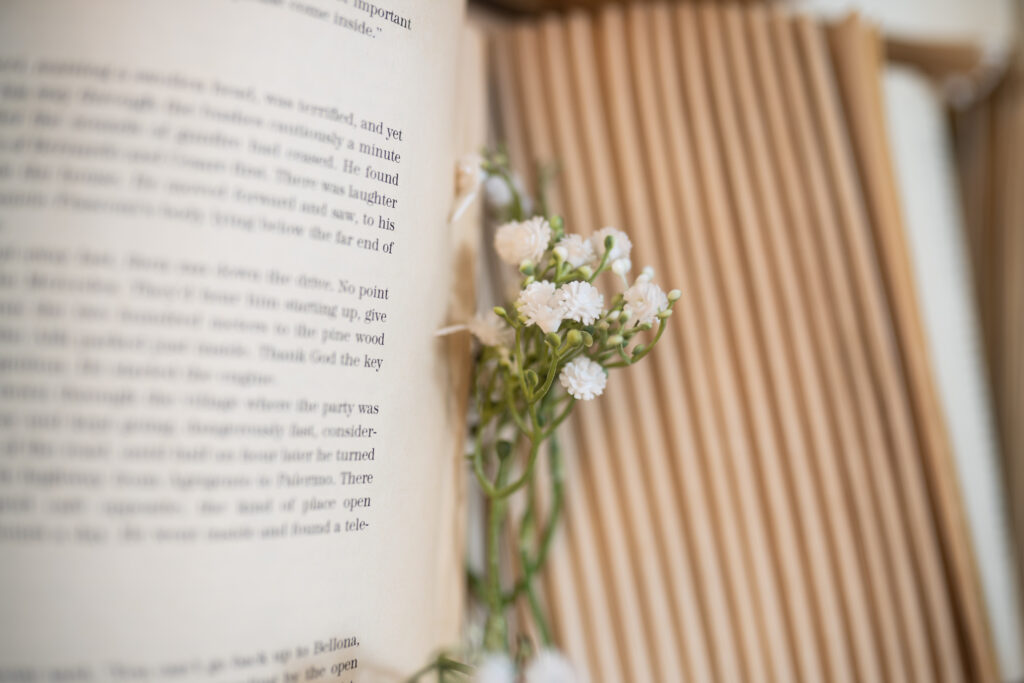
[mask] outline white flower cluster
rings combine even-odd
[[[631,269],[630,257],[632,242],[626,233],[613,227],[604,227],[587,238],[577,234],[565,235],[555,246],[553,252],[573,268],[588,266],[595,270],[604,259],[617,274],[624,275]],[[551,225],[540,216],[523,221],[512,221],[498,227],[495,234],[495,247],[499,255],[505,262],[518,267],[527,261],[537,263],[544,254],[552,237]],[[605,240],[612,237],[612,244],[606,256]]]
[[[511,344],[513,339],[513,332],[493,311],[483,315],[477,314],[466,325],[470,333],[486,346],[503,347]]]
[[[565,657],[556,651],[548,649],[540,652],[528,665],[524,673],[524,683],[574,683],[578,680],[572,666]],[[515,683],[517,679],[514,665],[506,654],[492,654],[487,657],[477,669],[474,678],[474,683]]]
[[[564,236],[557,244],[554,251],[564,261],[574,268],[578,268],[584,265],[592,265],[594,261],[594,248],[592,242],[577,234]]]
[[[646,269],[644,273],[639,276],[631,287],[626,290],[623,295],[625,304],[623,310],[628,314],[627,327],[637,324],[642,325],[655,322],[659,313],[667,309],[669,305],[668,297],[659,286],[651,281],[653,273]]]
[[[589,238],[595,255],[595,267],[605,256],[605,241],[610,235],[613,239],[613,244],[608,251],[607,260],[613,271],[623,277],[631,268],[630,256],[632,247],[632,242],[626,233],[613,227],[606,227],[597,231]]]
[[[582,356],[574,359],[564,366],[559,376],[559,380],[563,387],[575,398],[579,400],[590,400],[602,394],[607,382],[607,376],[604,368],[594,360]]]
[[[586,237],[576,234],[563,234],[560,222],[554,225],[541,217],[506,223],[498,228],[494,240],[496,250],[503,261],[520,268],[527,278],[515,302],[516,315],[509,319],[503,309],[496,309],[506,320],[475,320],[467,326],[484,345],[502,348],[510,346],[512,328],[536,326],[545,335],[558,334],[565,322],[572,321],[588,329],[573,328],[562,340],[579,348],[581,339],[601,338],[599,350],[572,358],[560,368],[559,381],[569,394],[579,400],[590,400],[602,394],[607,382],[606,362],[613,358],[624,358],[633,335],[654,325],[679,296],[675,291],[667,295],[653,280],[653,269],[646,267],[631,285],[625,277],[631,268],[632,242],[626,233],[613,227],[605,227]],[[615,297],[612,310],[605,310],[605,297],[591,281],[607,268],[621,277],[626,286],[625,292]],[[643,356],[644,348],[635,353]],[[589,348],[594,342],[585,341]]]
[[[543,280],[530,283],[521,292],[516,302],[516,307],[523,321],[528,325],[536,325],[545,333],[557,332],[563,320],[572,320],[586,324],[591,324],[602,314],[604,297],[591,283],[583,281],[571,281],[557,287],[550,281]]]
[[[537,263],[546,251],[552,236],[552,231],[549,222],[541,217],[535,217],[524,221],[507,223],[499,227],[495,234],[495,248],[501,259],[510,264],[518,266],[524,262]]]

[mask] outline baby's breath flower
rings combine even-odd
[[[516,306],[520,316],[527,325],[536,324],[545,334],[557,331],[564,317],[564,308],[560,294],[553,283],[545,280],[533,282],[523,289],[518,298]]]
[[[473,679],[474,683],[515,683],[515,669],[513,663],[507,655],[501,654],[489,654],[481,663],[477,668]]]
[[[513,332],[506,323],[493,312],[485,314],[478,314],[467,323],[467,329],[485,346],[501,347],[511,345]]]
[[[631,261],[626,258],[619,258],[611,262],[611,270],[617,275],[625,279],[625,276],[631,268]]]
[[[496,232],[494,241],[495,248],[502,260],[514,266],[518,266],[525,261],[538,262],[546,251],[552,234],[551,227],[543,217],[535,217],[521,222],[509,222],[499,227]]]
[[[620,259],[629,259],[632,247],[631,241],[626,233],[613,227],[605,227],[592,234],[589,239],[595,256],[595,264],[599,262],[604,257],[605,249],[604,245],[606,237],[613,236],[614,242],[608,256],[608,260],[611,264]]]
[[[565,657],[556,651],[548,649],[540,652],[530,663],[525,672],[525,683],[575,683],[577,678],[571,665]]]
[[[577,234],[571,234],[566,236],[558,242],[557,247],[564,249],[565,253],[564,260],[573,268],[577,268],[587,263],[590,263],[594,258],[594,248],[590,241]]]
[[[488,205],[493,208],[498,209],[506,207],[512,202],[513,196],[512,191],[508,184],[502,176],[492,175],[484,183],[484,188],[485,198]]]
[[[484,182],[484,194],[487,205],[493,211],[499,211],[510,206],[513,201],[513,189],[502,175],[491,175]],[[523,212],[528,215],[532,210],[532,202],[526,195],[522,181],[518,174],[512,173],[512,184],[519,196]]]
[[[655,322],[659,313],[668,308],[669,303],[668,298],[658,285],[650,282],[648,278],[642,275],[635,282],[623,295],[624,301],[623,309],[628,315],[626,323],[628,327],[637,324],[641,325]]]
[[[582,281],[571,281],[561,286],[558,291],[563,308],[563,314],[565,318],[574,320],[588,325],[593,323],[601,314],[604,301],[603,296],[598,289],[588,282]]]
[[[592,359],[580,356],[567,363],[563,368],[559,376],[559,380],[563,387],[575,398],[581,400],[590,400],[602,394],[608,380],[603,367]]]

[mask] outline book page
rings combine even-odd
[[[455,538],[458,403],[450,397],[450,357],[432,332],[445,323],[453,273],[449,226],[455,145],[455,65],[463,6],[458,0],[98,0],[88,3],[6,2],[0,10],[0,605],[0,681],[84,680],[339,681],[409,674],[438,647],[456,642],[460,604],[449,588],[462,567]]]

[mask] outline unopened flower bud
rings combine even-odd
[[[570,346],[575,347],[581,345],[583,342],[583,336],[579,330],[575,329],[571,329],[566,336],[566,341]]]
[[[507,440],[498,440],[495,446],[495,449],[499,458],[504,459],[508,457],[512,450],[512,444]]]
[[[539,377],[537,373],[532,369],[527,369],[524,374],[524,379],[527,386],[531,388],[537,386],[539,383]]]
[[[640,277],[644,277],[649,281],[654,279],[655,272],[653,267],[649,266],[646,266],[642,269]]]
[[[583,265],[578,269],[581,275],[584,279],[588,279],[593,276],[593,269],[587,265]]]
[[[582,333],[583,341],[583,346],[588,347],[593,346],[594,342],[593,336],[589,332],[583,331]]]
[[[550,218],[548,222],[551,227],[553,232],[557,235],[560,235],[564,233],[564,219],[560,216],[557,215]]]
[[[619,334],[608,336],[607,343],[608,346],[617,346],[621,345],[624,341],[623,337]]]
[[[660,311],[657,315],[658,319],[664,320],[672,315],[672,309],[667,309]]]
[[[604,237],[604,247],[606,251],[613,248],[615,243],[615,239],[613,235],[609,234]]]
[[[681,291],[678,289],[673,289],[668,293],[667,297],[670,303],[673,303],[681,298]]]
[[[533,275],[535,271],[535,266],[533,262],[528,260],[526,260],[520,263],[519,270],[523,275]]]
[[[611,268],[613,272],[621,277],[625,278],[626,273],[628,273],[631,268],[631,261],[626,258],[620,258],[613,261]]]
[[[561,342],[561,337],[556,333],[552,332],[545,335],[545,342],[549,345],[553,347],[558,347]]]
[[[568,257],[568,251],[565,247],[561,246],[556,246],[552,251],[556,261],[560,263],[566,261]]]

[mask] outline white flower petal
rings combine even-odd
[[[473,679],[474,683],[515,683],[515,669],[513,664],[509,657],[503,654],[491,654],[486,657],[476,669]]]
[[[625,304],[623,310],[628,313],[627,327],[636,324],[643,324],[655,322],[659,313],[668,308],[669,303],[668,298],[661,288],[644,277],[640,277],[632,286],[625,291],[623,295]]]
[[[536,281],[524,288],[517,299],[516,306],[520,316],[527,325],[536,324],[546,333],[557,331],[564,317],[564,308],[560,294],[551,281]]]
[[[503,208],[512,203],[513,197],[512,191],[508,184],[502,176],[492,175],[484,183],[484,189],[486,201],[489,206],[496,209]]]
[[[590,241],[577,234],[571,234],[564,237],[559,241],[557,246],[565,250],[565,255],[564,260],[573,268],[577,268],[585,264],[592,262],[594,258],[594,248]]]
[[[605,255],[605,248],[604,244],[606,237],[610,235],[615,239],[607,259],[613,263],[619,259],[629,259],[632,247],[631,241],[626,233],[613,227],[605,227],[591,235],[589,239],[594,253],[594,262],[595,267]]]
[[[579,400],[590,400],[602,394],[607,382],[607,376],[602,366],[597,362],[585,357],[578,357],[564,366],[559,376],[559,380],[563,387],[574,397]]]
[[[625,277],[631,268],[631,261],[626,258],[618,258],[613,261],[611,265],[611,269],[613,272],[621,277]]]
[[[604,297],[596,287],[586,281],[571,281],[558,288],[565,318],[574,320],[588,325],[593,323],[602,313],[604,301]]]
[[[468,322],[466,326],[471,333],[485,346],[509,346],[512,341],[513,330],[502,319],[492,312],[482,315],[478,314]]]
[[[497,229],[494,240],[495,248],[502,260],[517,267],[524,261],[538,262],[548,248],[552,233],[550,226],[546,220],[540,217],[535,217],[525,221],[506,223]]]
[[[542,650],[529,664],[525,672],[525,683],[576,683],[577,678],[572,666],[564,656],[553,650]]]

